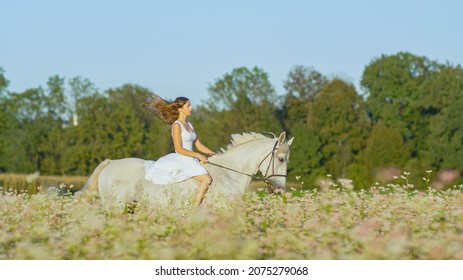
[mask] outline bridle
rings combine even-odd
[[[252,174],[245,173],[228,167],[220,165],[215,163],[209,162],[207,163],[224,169],[225,169],[244,175],[249,177],[253,180],[259,180],[265,183],[267,187],[267,189],[269,193],[273,193],[274,192],[274,188],[272,184],[269,179],[273,177],[285,177],[286,179],[287,175],[285,174],[275,174],[275,152],[279,149],[277,148],[278,142],[279,141],[276,141],[272,149],[261,161],[258,166],[258,170],[259,172],[261,166],[266,159],[270,156],[271,156],[269,163],[266,169],[265,174],[262,175]],[[268,173],[270,169],[271,166],[272,168],[272,174],[268,176]]]

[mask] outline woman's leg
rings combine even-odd
[[[193,177],[200,182],[200,185],[197,191],[195,198],[195,206],[199,206],[201,204],[205,194],[207,191],[212,181],[212,179],[209,174],[206,174],[202,175]]]

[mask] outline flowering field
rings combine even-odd
[[[104,213],[98,198],[69,195],[57,195],[51,192],[32,195],[4,193],[0,197],[0,259],[463,259],[463,190],[461,186],[456,186],[444,191],[438,191],[431,188],[424,192],[410,191],[410,186],[391,185],[378,186],[366,191],[355,192],[341,187],[332,186],[318,190],[302,191],[281,195],[264,195],[259,192],[247,192],[242,200],[231,202],[210,202],[197,210],[189,205],[167,208],[150,209],[136,208],[133,214]]]

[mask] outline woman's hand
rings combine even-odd
[[[204,164],[207,163],[208,163],[208,161],[207,157],[206,157],[203,155],[198,153],[197,157],[200,161],[200,162]]]

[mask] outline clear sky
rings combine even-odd
[[[463,64],[463,0],[364,0],[282,1],[232,0],[151,1],[127,0],[0,0],[0,66],[4,69],[6,78],[10,81],[9,90],[19,92],[31,87],[44,86],[51,75],[59,75],[66,78],[81,76],[90,80],[102,91],[128,83],[134,83],[150,89],[164,97],[188,96],[195,103],[208,98],[207,86],[236,67],[260,67],[269,74],[271,82],[279,95],[284,94],[283,83],[292,67],[296,65],[311,67],[330,77],[334,75],[348,79],[360,90],[359,81],[365,66],[373,59],[383,54],[391,55],[403,50],[443,63]]]

